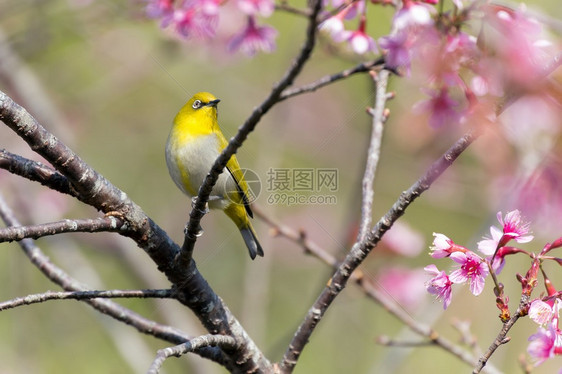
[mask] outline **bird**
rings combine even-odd
[[[218,156],[228,144],[218,124],[217,107],[220,100],[210,93],[206,92],[199,92],[189,99],[174,118],[172,127],[167,140],[165,152],[167,168],[173,181],[182,192],[192,198],[192,205],[200,188]],[[236,156],[232,155],[218,179],[212,190],[208,203],[210,209],[221,209],[237,226],[241,233],[253,261],[258,255],[263,257],[264,253],[250,220],[254,216],[250,206],[249,188]]]

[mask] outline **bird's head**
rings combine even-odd
[[[207,115],[216,115],[216,109],[218,104],[220,100],[210,93],[206,92],[199,92],[192,97],[186,104],[184,108],[194,114],[197,113],[204,113]]]
[[[199,92],[192,97],[182,108],[177,115],[174,121],[176,125],[183,126],[187,126],[188,131],[195,131],[204,133],[208,131],[214,131],[217,127],[217,106],[220,100],[210,93],[206,92]]]

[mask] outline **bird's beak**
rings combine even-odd
[[[217,99],[213,100],[207,103],[206,106],[217,107],[217,106],[220,101],[220,99]]]

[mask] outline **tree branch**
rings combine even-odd
[[[164,349],[158,350],[157,355],[151,366],[147,372],[147,374],[158,374],[165,360],[170,357],[179,357],[187,353],[193,352],[202,348],[215,347],[220,347],[221,349],[229,351],[238,349],[238,342],[233,338],[228,336],[208,334],[191,339],[189,341],[173,347],[168,347]]]
[[[480,129],[470,131],[461,138],[431,166],[421,178],[407,190],[403,192],[391,208],[365,237],[362,241],[356,243],[344,260],[339,266],[325,288],[309,310],[304,320],[298,328],[280,364],[281,370],[290,373],[294,368],[301,353],[315,328],[322,318],[324,314],[333,301],[345,287],[353,272],[363,261],[397,219],[403,215],[408,206],[428,188],[458,157],[471,143],[481,135]],[[481,358],[475,371],[485,365],[487,360],[487,354],[492,354],[498,346],[506,342],[501,337],[503,330],[485,355]],[[562,53],[558,53],[543,71],[543,77],[547,76],[562,63]],[[500,114],[511,103],[519,97],[520,93],[516,93],[507,96],[496,108],[496,115]],[[514,316],[504,326],[508,331],[512,324],[518,319]]]
[[[276,4],[275,5],[275,10],[279,10],[304,17],[310,17],[310,9],[302,9],[290,6],[286,0],[283,0]]]
[[[200,221],[205,213],[205,207],[211,193],[213,187],[217,181],[219,176],[223,171],[231,157],[235,154],[263,116],[278,102],[284,89],[292,84],[294,80],[301,71],[304,65],[309,58],[315,45],[315,40],[317,29],[317,17],[322,7],[322,0],[314,0],[310,6],[311,12],[308,18],[309,21],[305,41],[297,57],[292,61],[291,65],[279,82],[275,85],[268,96],[251,114],[245,122],[238,130],[237,134],[230,140],[227,146],[215,161],[210,171],[207,175],[202,185],[199,189],[196,201],[190,214],[190,218],[185,231],[185,239],[180,254],[177,259],[178,266],[186,267],[190,262],[200,225]]]
[[[31,160],[9,152],[4,149],[0,149],[0,168],[5,169],[11,173],[15,174],[30,180],[35,181],[56,191],[79,198],[78,194],[65,176],[55,170],[51,167],[39,162]]]
[[[498,335],[484,354],[481,356],[473,370],[472,374],[479,374],[486,365],[489,359],[496,350],[502,345],[507,343],[510,339],[507,334],[520,317],[524,315],[523,310],[528,309],[529,301],[529,296],[522,294],[519,305],[517,310],[514,314],[507,322],[503,324],[499,334]]]
[[[35,225],[21,226],[13,226],[5,228],[0,228],[0,243],[4,242],[19,241],[25,238],[37,239],[46,236],[72,232],[117,232],[121,230],[127,230],[126,223],[123,219],[111,215],[92,219],[79,219],[75,220],[67,219],[60,221]]]
[[[180,249],[155,222],[150,219],[127,195],[112,184],[88,165],[75,153],[39,124],[27,111],[12,100],[4,93],[0,91],[0,119],[30,145],[32,149],[53,165],[60,173],[66,177],[78,196],[79,200],[106,213],[117,214],[127,223],[127,229],[118,233],[132,238],[152,259],[175,287],[177,300],[191,309],[210,333],[230,335],[246,343],[238,350],[227,355],[218,350],[219,354],[212,356],[215,361],[234,372],[265,370],[271,365],[226,306],[201,275],[193,261],[186,266],[179,265],[174,261]],[[129,314],[120,315],[110,300],[88,300],[103,312],[109,308],[115,317],[126,323],[131,323]],[[49,275],[56,276],[61,269],[50,269]],[[19,245],[29,246],[33,243],[25,239]],[[147,322],[145,331],[150,331],[151,320]],[[180,344],[184,339],[173,341]],[[40,267],[44,265],[33,262]],[[28,256],[34,261],[33,255]],[[68,289],[79,291],[83,289]]]
[[[42,293],[29,295],[2,302],[0,302],[0,311],[37,303],[40,303],[51,300],[66,300],[70,299],[77,300],[85,300],[97,298],[174,298],[174,291],[170,289],[147,289],[145,290],[118,290],[84,291],[75,291],[59,292],[49,291]]]
[[[389,72],[383,69],[377,74],[372,74],[376,87],[376,95],[374,108],[370,112],[372,116],[372,130],[370,144],[367,153],[367,161],[362,184],[362,204],[360,225],[357,238],[357,242],[363,241],[368,233],[372,220],[372,207],[374,195],[373,186],[377,167],[380,157],[383,129],[383,124],[385,120],[384,112],[388,96],[386,91],[389,77]]]
[[[142,333],[150,335],[163,340],[178,344],[189,340],[190,336],[172,327],[159,324],[140,315],[110,300],[102,299],[93,299],[84,301],[102,313],[112,317],[133,327]],[[78,292],[89,291],[86,286],[68,275],[64,270],[58,267],[50,261],[48,257],[29,239],[24,239],[18,243],[25,254],[30,260],[47,278],[67,291]],[[18,220],[0,195],[0,218],[8,225],[19,225]],[[228,363],[227,357],[223,357],[222,352],[205,350],[197,353],[204,357],[208,358],[226,366]]]
[[[300,94],[313,92],[327,85],[349,77],[350,76],[355,74],[368,72],[377,67],[385,65],[384,57],[379,58],[379,59],[364,63],[361,63],[354,67],[335,74],[325,76],[312,83],[299,87],[284,90],[280,96],[280,101],[287,99]]]
[[[282,371],[288,373],[292,372],[303,350],[316,326],[321,320],[330,305],[345,287],[354,270],[358,267],[380,240],[384,234],[398,218],[402,216],[409,205],[418,197],[431,186],[431,185],[460,155],[481,133],[469,132],[462,137],[437,160],[430,167],[423,176],[406,191],[402,193],[392,207],[366,236],[364,240],[355,244],[345,259],[338,267],[325,288],[309,310],[304,320],[298,328],[280,364]]]
[[[384,293],[372,286],[359,267],[352,273],[351,278],[357,286],[361,288],[367,297],[371,299],[415,333],[426,338],[434,345],[439,347],[452,354],[468,365],[473,367],[476,360],[476,356],[470,354],[440,334],[429,326],[414,320],[410,315],[393,300],[385,295]],[[272,227],[274,236],[280,235],[296,243],[301,246],[306,254],[310,254],[336,270],[340,262],[334,256],[327,252],[315,242],[308,239],[304,232],[298,232],[290,227],[283,224],[266,215],[262,210],[254,206],[254,214]],[[489,367],[490,372],[497,372],[496,368]]]
[[[271,217],[265,214],[259,206],[253,204],[252,208],[256,216],[273,228],[273,236],[281,235],[298,244],[303,248],[305,254],[311,254],[315,257],[320,259],[325,263],[331,266],[335,269],[339,263],[336,258],[314,242],[308,239],[306,234],[303,230],[298,231],[277,221]]]

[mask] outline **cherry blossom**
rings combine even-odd
[[[399,31],[391,35],[382,37],[378,41],[380,47],[385,51],[386,55],[385,63],[389,68],[397,69],[402,67],[406,69],[408,74],[410,69],[411,58],[413,39],[408,31]]]
[[[506,245],[510,240],[514,240],[518,243],[527,243],[533,239],[533,235],[530,236],[529,223],[522,220],[520,210],[514,210],[509,212],[503,218],[501,211],[497,213],[497,218],[502,226],[502,230],[494,226],[490,226],[490,231],[491,237],[484,237],[484,240],[478,242],[478,248],[484,255],[494,255],[499,248]]]
[[[439,271],[435,265],[432,264],[425,267],[424,270],[434,277],[430,280],[426,282],[426,290],[431,294],[436,295],[437,299],[443,301],[443,308],[446,309],[450,305],[451,299],[451,295],[452,291],[451,287],[453,283],[448,276],[445,271]]]
[[[486,263],[478,256],[472,252],[455,252],[450,255],[451,259],[460,264],[460,268],[452,272],[449,277],[453,283],[464,283],[469,281],[471,292],[476,296],[482,292],[485,283],[485,279],[489,273]]]
[[[256,26],[255,18],[250,16],[244,29],[238,34],[232,37],[228,45],[228,50],[233,51],[240,50],[250,56],[252,56],[259,51],[272,52],[275,48],[275,39],[277,35],[277,31],[271,27],[267,26]]]
[[[453,248],[456,246],[453,241],[443,234],[439,233],[433,233],[434,239],[431,247],[430,248],[431,253],[431,257],[436,258],[441,258],[449,256],[453,252]]]
[[[555,317],[558,307],[556,302],[555,306],[550,304],[539,299],[535,299],[531,304],[529,311],[529,317],[536,323],[540,325],[545,325],[552,321],[553,317]]]
[[[260,15],[264,17],[270,17],[274,10],[274,2],[270,0],[237,0],[237,5],[240,10],[244,13],[251,16]]]
[[[348,42],[351,48],[355,53],[360,54],[364,54],[368,52],[377,52],[376,44],[373,38],[366,33],[366,18],[363,14],[360,19],[360,23],[358,29],[354,31],[344,31],[342,34],[343,39]]]
[[[390,267],[381,271],[377,279],[377,285],[383,292],[387,293],[402,306],[410,310],[419,307],[424,298],[424,281],[427,277],[425,273],[422,269],[411,269],[399,267]]]
[[[551,324],[546,328],[540,327],[536,334],[531,335],[528,340],[530,341],[527,350],[528,354],[535,360],[535,366],[538,366],[546,360],[562,353],[562,338],[559,330]]]
[[[394,33],[407,28],[414,28],[434,24],[431,15],[433,9],[431,6],[424,4],[414,2],[410,0],[405,0],[402,7],[395,14],[392,23]]]
[[[436,128],[440,128],[446,125],[453,125],[459,123],[463,114],[460,108],[460,103],[452,98],[447,87],[443,86],[440,90],[423,90],[431,97],[424,101],[417,103],[414,108],[416,112],[428,112],[430,116],[429,121],[430,126]]]

